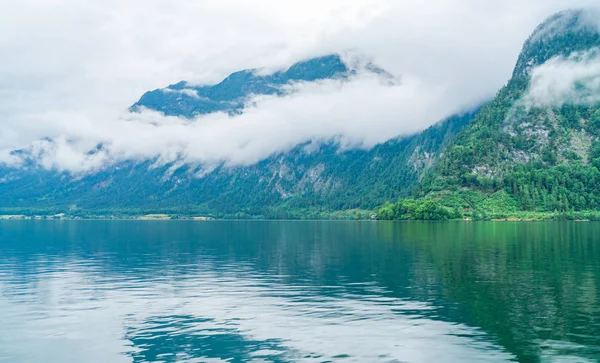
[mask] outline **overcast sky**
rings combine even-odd
[[[552,13],[567,8],[598,5],[598,1],[575,0],[428,0],[419,2],[399,0],[122,0],[19,0],[0,4],[0,160],[9,161],[8,151],[18,148],[31,148],[45,167],[84,172],[126,158],[149,158],[159,156],[167,162],[178,158],[187,162],[212,164],[224,161],[234,164],[249,164],[308,140],[339,137],[350,145],[369,147],[400,134],[414,133],[453,113],[489,98],[508,80],[522,44],[537,25]],[[365,74],[346,84],[335,82],[295,85],[293,95],[279,99],[260,97],[253,108],[241,116],[212,115],[188,122],[151,113],[130,116],[126,110],[146,91],[184,80],[199,83],[215,83],[236,70],[262,67],[272,71],[313,56],[348,50],[367,58],[403,80],[400,85],[391,86]],[[91,157],[86,152],[100,142],[108,146],[104,152]],[[38,141],[45,137],[53,138],[55,142]]]

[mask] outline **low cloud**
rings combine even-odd
[[[591,105],[600,102],[600,49],[596,48],[586,52],[576,52],[567,57],[556,57],[537,67],[532,70],[530,87],[523,99],[524,104],[529,107],[553,106],[559,107],[566,103],[570,103],[582,105]]]
[[[201,98],[198,94],[196,90],[190,88],[176,89],[167,88],[163,88],[161,92],[168,93],[176,93],[188,96],[194,98],[199,99]]]
[[[287,151],[303,142],[337,139],[343,147],[368,148],[385,141],[394,135],[411,134],[461,108],[450,102],[439,104],[447,90],[441,87],[437,89],[425,88],[418,80],[405,77],[401,83],[390,83],[388,79],[372,73],[363,72],[347,81],[339,80],[327,80],[309,83],[303,82],[285,86],[286,96],[256,96],[248,101],[248,105],[242,114],[215,113],[191,119],[168,116],[149,110],[126,114],[119,118],[81,122],[82,118],[77,115],[51,115],[46,118],[47,132],[54,130],[46,139],[33,142],[24,155],[37,161],[43,168],[82,172],[98,169],[105,165],[125,160],[157,158],[161,163],[177,161],[201,165],[212,165],[224,162],[229,165],[246,165],[255,163],[275,153]]]

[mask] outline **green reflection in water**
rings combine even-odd
[[[522,362],[555,361],[595,361],[600,359],[600,224],[565,222],[532,223],[304,222],[176,222],[88,221],[1,221],[0,226],[0,315],[14,331],[43,330],[48,321],[69,315],[69,311],[97,312],[100,318],[117,319],[124,329],[118,336],[109,336],[121,345],[121,353],[137,362],[166,361],[191,361],[198,359],[289,361],[358,360],[373,357],[373,361],[426,361],[425,351],[439,346],[449,362],[455,359],[500,361],[512,359],[502,349]],[[53,298],[43,287],[51,283],[60,288],[59,299]],[[33,324],[25,325],[13,318],[16,312]],[[13,335],[14,348],[26,340]],[[354,328],[362,326],[372,330],[366,333]],[[34,335],[33,343],[45,339]],[[84,338],[89,331],[81,327]]]

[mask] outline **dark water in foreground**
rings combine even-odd
[[[105,221],[0,221],[0,363],[33,362],[316,362],[589,362],[600,361],[600,223],[403,223],[343,222],[162,222]]]

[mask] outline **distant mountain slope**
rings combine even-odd
[[[543,213],[600,210],[600,91],[599,83],[600,43],[599,19],[587,10],[570,10],[554,15],[538,27],[523,47],[512,78],[499,92],[494,100],[484,107],[469,126],[460,134],[426,176],[420,190],[421,201],[431,201],[431,207],[443,212],[440,206],[447,208],[448,213],[435,214],[444,218],[480,215],[503,217],[526,211],[533,211]],[[396,206],[395,218],[411,217],[412,212]]]
[[[155,160],[122,162],[92,174],[80,176],[39,169],[34,160],[20,168],[0,168],[0,194],[2,198],[1,213],[18,213],[44,210],[49,213],[70,211],[75,214],[140,214],[154,212],[165,212],[175,214],[208,214],[216,216],[262,216],[272,218],[317,218],[339,210],[370,209],[387,200],[409,195],[422,174],[439,156],[445,147],[471,120],[475,113],[467,113],[461,116],[454,116],[416,135],[394,139],[368,150],[344,150],[334,139],[324,143],[299,145],[289,152],[274,155],[252,166],[238,167],[219,166],[207,169],[203,166],[192,166],[173,163],[156,167]],[[146,93],[132,108],[133,112],[143,107],[167,114],[189,118],[217,111],[234,113],[240,112],[251,95],[283,95],[281,87],[290,82],[309,82],[328,79],[344,79],[358,72],[349,68],[337,54],[296,63],[287,70],[268,75],[260,75],[254,70],[236,72],[214,86],[193,86],[184,82]],[[362,71],[372,72],[389,81],[394,81],[393,77],[374,65],[368,63]]]
[[[359,208],[372,208],[387,200],[408,196],[423,171],[430,167],[447,144],[466,126],[474,115],[470,113],[462,116],[454,116],[417,135],[392,140],[368,150],[341,150],[335,142],[318,146],[300,145],[290,152],[273,156],[253,166],[230,168],[222,166],[201,177],[194,175],[199,171],[183,165],[173,168],[173,164],[157,168],[152,167],[154,161],[138,162],[125,162],[84,178],[76,178],[66,173],[57,173],[36,168],[28,170],[0,168],[0,192],[3,197],[2,210],[6,213],[18,213],[45,210],[50,213],[70,211],[75,214],[140,214],[154,212],[178,214],[209,214],[215,216],[261,216],[271,218],[318,218],[330,212]]]

